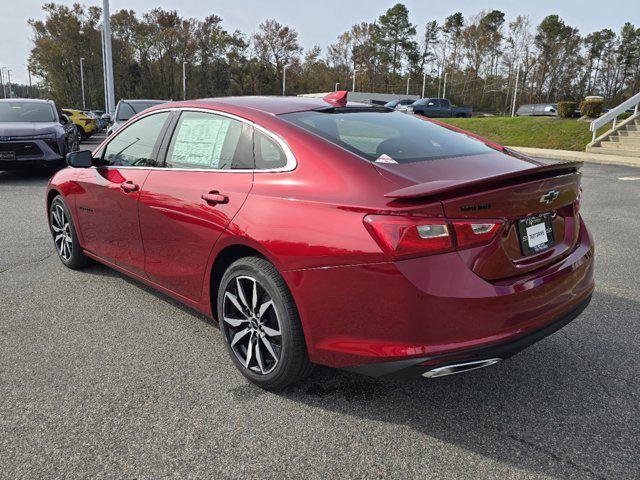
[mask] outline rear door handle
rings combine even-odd
[[[131,181],[126,181],[120,185],[120,187],[123,191],[128,192],[134,192],[138,190],[139,190],[139,185]]]
[[[218,191],[214,190],[209,192],[202,195],[201,198],[209,204],[224,204],[228,203],[229,199],[227,195],[222,194]]]

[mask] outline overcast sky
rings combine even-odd
[[[315,2],[292,0],[110,0],[111,12],[125,8],[142,13],[158,6],[168,9],[176,9],[183,16],[201,19],[212,13],[222,17],[224,27],[229,30],[239,29],[246,33],[253,33],[260,22],[267,18],[273,18],[296,29],[299,33],[300,43],[307,49],[318,43],[323,49],[341,33],[355,23],[374,20],[388,8],[398,2],[391,0],[323,0]],[[519,14],[529,15],[534,25],[549,14],[558,14],[569,24],[580,29],[582,34],[605,28],[611,28],[618,31],[627,20],[640,27],[640,0],[509,0],[501,1],[479,0],[446,1],[430,0],[407,0],[403,2],[409,9],[412,22],[422,27],[427,21],[435,19],[441,23],[444,18],[455,11],[461,11],[466,18],[483,9],[498,9],[505,12],[509,21]],[[6,66],[12,70],[12,80],[23,83],[27,82],[26,63],[31,46],[31,30],[27,23],[29,18],[40,19],[44,17],[41,8],[43,0],[1,0],[11,5],[0,13],[0,66]],[[102,0],[86,1],[77,0],[82,4],[89,5],[93,4],[102,5]],[[73,0],[57,0],[57,3],[74,4]]]

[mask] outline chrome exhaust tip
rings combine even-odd
[[[489,359],[454,364],[436,368],[423,373],[422,376],[428,378],[433,378],[450,375],[461,373],[493,365],[502,360],[501,358],[493,358]]]

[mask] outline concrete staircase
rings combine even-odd
[[[640,118],[636,118],[630,119],[622,125],[602,138],[594,142],[587,147],[587,152],[640,158]]]

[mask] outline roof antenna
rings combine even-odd
[[[324,101],[336,107],[345,107],[347,104],[347,97],[348,91],[344,90],[332,92],[323,97]]]

